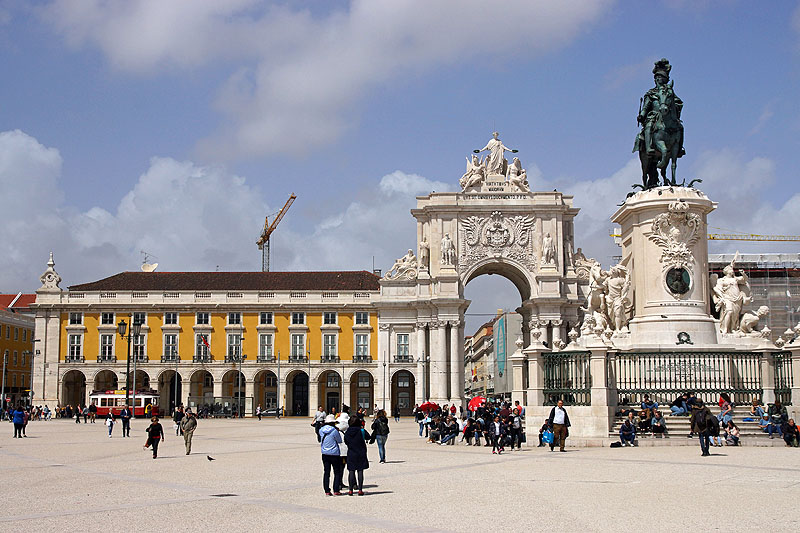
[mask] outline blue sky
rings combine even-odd
[[[0,187],[5,231],[0,246],[0,291],[34,290],[50,249],[67,286],[138,267],[143,249],[155,255],[164,270],[258,270],[260,258],[255,242],[265,215],[278,209],[293,190],[299,197],[273,239],[273,269],[370,269],[373,260],[384,269],[413,244],[414,224],[409,212],[416,194],[455,188],[468,152],[483,145],[496,128],[507,145],[517,148],[535,188],[576,194],[578,246],[607,265],[616,248],[607,236],[609,216],[639,176],[632,148],[639,97],[652,85],[652,62],[663,56],[671,61],[676,93],[683,99],[687,156],[678,163],[680,176],[703,178],[702,189],[721,205],[709,221],[712,226],[759,233],[800,234],[795,158],[799,136],[800,17],[796,2],[757,4],[743,1],[583,2],[426,2],[400,1],[317,2],[60,0],[25,3],[0,1]],[[489,309],[518,305],[510,283],[491,277],[470,283],[467,296]],[[715,243],[711,251],[790,251],[796,245]]]

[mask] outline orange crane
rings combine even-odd
[[[257,241],[258,248],[262,251],[262,272],[269,272],[270,258],[270,236],[276,228],[296,198],[296,194],[292,193],[283,207],[277,214],[271,223],[269,221],[269,214],[265,219],[264,228],[259,239]]]

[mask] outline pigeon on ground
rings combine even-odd
[[[213,461],[216,459],[211,457],[212,456],[207,455],[208,462],[209,461]]]

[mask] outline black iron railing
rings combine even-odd
[[[257,358],[257,363],[270,363],[275,362],[275,356],[273,355],[258,355]]]
[[[787,351],[778,353],[774,355],[775,380],[775,387],[774,391],[776,400],[778,400],[784,405],[791,405],[791,391],[793,384],[792,361],[792,353]]]
[[[555,405],[559,399],[566,405],[591,405],[591,390],[590,351],[563,351],[544,354],[544,391],[545,405]]]
[[[609,388],[617,388],[619,405],[639,404],[647,393],[651,400],[667,406],[680,394],[691,391],[704,401],[717,404],[721,392],[729,393],[734,404],[750,404],[754,398],[762,397],[761,354],[757,352],[641,352],[628,354],[620,353],[609,357]]]
[[[372,359],[371,355],[354,355],[353,360],[353,362],[358,363],[371,363]]]

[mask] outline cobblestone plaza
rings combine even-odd
[[[701,458],[698,445],[630,448],[568,448],[565,454],[534,447],[494,457],[486,448],[429,445],[417,436],[417,426],[409,418],[393,424],[387,444],[387,464],[378,464],[376,446],[369,446],[370,468],[365,473],[366,497],[325,497],[321,484],[322,467],[318,445],[307,419],[200,420],[191,456],[184,456],[182,438],[174,436],[169,419],[164,422],[167,437],[155,462],[143,449],[145,421],[135,420],[131,439],[120,438],[119,426],[110,440],[103,423],[77,425],[72,421],[30,422],[27,439],[12,440],[10,424],[1,440],[3,494],[14,495],[0,510],[0,531],[72,531],[145,530],[154,524],[166,531],[264,530],[269,531],[448,531],[487,530],[499,524],[515,529],[600,531],[631,527],[632,515],[638,516],[636,530],[731,529],[798,529],[797,501],[800,494],[800,456],[795,448],[717,447],[709,458]],[[649,502],[659,503],[654,511]]]

